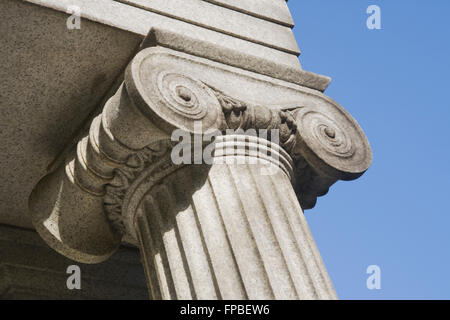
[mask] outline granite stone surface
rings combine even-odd
[[[277,37],[266,33],[248,34],[244,35],[232,34],[228,34],[223,30],[207,28],[187,22],[175,18],[169,17],[137,7],[110,0],[99,0],[95,1],[87,0],[26,0],[27,2],[39,4],[59,11],[66,12],[68,6],[77,5],[81,10],[81,17],[90,20],[111,26],[120,29],[125,30],[143,37],[147,35],[151,28],[162,28],[175,33],[181,33],[185,35],[196,39],[210,42],[210,43],[246,53],[292,67],[301,68],[298,58],[298,48],[296,42],[292,42],[293,38],[288,35],[291,40],[285,43],[282,36],[279,41]],[[272,26],[276,29],[281,26],[271,23],[267,30]],[[284,30],[288,34],[292,32],[287,26]],[[242,30],[247,30],[251,27],[246,26],[242,26]]]
[[[0,70],[2,80],[0,84],[0,178],[2,182],[0,186],[0,223],[10,224],[25,227],[32,227],[28,216],[27,200],[34,185],[47,172],[47,168],[69,142],[127,64],[136,51],[142,37],[86,20],[80,30],[68,30],[66,26],[67,14],[21,1],[5,0],[0,3],[0,13],[11,18],[1,20],[2,45],[0,51],[3,66]]]
[[[101,113],[92,120],[88,133],[80,139],[64,163],[37,184],[30,197],[30,212],[37,231],[47,244],[66,257],[84,263],[101,263],[114,254],[125,236],[131,237],[140,249],[152,299],[334,299],[336,295],[301,209],[314,207],[317,197],[325,195],[336,180],[355,180],[370,167],[372,157],[369,144],[359,125],[339,104],[318,91],[167,48],[158,47],[144,47],[133,59],[126,69],[123,83],[105,105]],[[204,141],[205,134],[216,131],[216,138],[211,145],[213,163],[205,162],[203,150],[181,162],[175,161],[173,151],[180,147],[173,139],[174,131],[189,136],[188,148],[195,147],[195,140]],[[270,131],[279,135],[274,141],[252,135],[251,129]],[[269,164],[272,172],[261,172]],[[229,282],[233,274],[236,281]]]
[[[213,3],[224,6],[229,8],[265,19],[288,26],[293,26],[293,21],[285,0],[263,0],[253,1],[231,0],[203,0],[205,1]]]
[[[261,44],[294,54],[298,54],[299,50],[295,39],[290,27],[284,26],[231,9],[201,0],[153,0],[149,1],[143,0],[121,0],[120,2],[126,4],[191,24],[253,42]],[[269,6],[259,3],[258,6],[267,10]]]
[[[50,298],[60,294],[60,298],[142,298],[143,278],[134,246],[139,248],[151,299],[336,299],[336,295],[302,211],[314,207],[318,197],[324,196],[336,181],[358,179],[370,166],[373,157],[369,143],[355,119],[335,101],[323,93],[331,79],[302,69],[298,59],[299,49],[291,31],[292,20],[284,0],[239,1],[231,0],[119,0],[7,0],[0,3],[0,13],[13,18],[0,21],[4,44],[0,51],[3,60],[0,111],[0,238],[0,296],[6,298]],[[68,293],[62,284],[66,277],[60,270],[68,261],[42,245],[35,233],[6,225],[35,229],[43,240],[58,253],[81,264],[88,275],[86,292]],[[81,11],[81,29],[67,29],[68,6],[77,6]],[[174,160],[173,152],[181,147],[173,138],[180,133],[189,138],[181,150],[189,155],[180,162]],[[204,153],[190,154],[200,138],[200,146],[209,148],[211,163],[205,162]],[[216,140],[203,144],[212,130]],[[83,264],[100,264],[97,268]]]

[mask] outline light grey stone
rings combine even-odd
[[[27,212],[27,199],[34,186],[47,172],[47,168],[73,138],[91,112],[96,108],[114,81],[120,74],[139,47],[141,37],[101,24],[84,20],[82,30],[66,30],[67,14],[21,1],[13,0],[0,1],[0,10],[4,16],[12,17],[0,20],[0,28],[2,35],[2,45],[0,49],[0,56],[3,63],[0,73],[2,80],[0,84],[0,180],[0,223],[32,228]]]
[[[264,58],[260,58],[240,51],[228,49],[222,46],[214,45],[210,42],[197,40],[181,34],[171,32],[166,30],[154,28],[149,33],[142,44],[142,48],[153,46],[162,46],[197,56],[202,57],[228,65],[251,71],[296,84],[305,87],[322,91],[326,89],[330,81],[329,77],[316,74],[304,70],[283,65]]]
[[[35,227],[44,240],[57,251],[72,259],[86,263],[99,263],[115,252],[125,233],[140,245],[152,298],[156,299],[237,298],[263,299],[335,299],[336,295],[308,229],[298,200],[293,189],[305,207],[312,207],[317,197],[326,193],[331,185],[339,179],[356,179],[366,171],[371,161],[370,147],[357,122],[335,102],[318,91],[293,85],[254,73],[165,48],[153,47],[141,50],[126,69],[124,82],[91,124],[88,135],[78,142],[76,152],[58,169],[39,182],[30,198],[30,209]],[[195,166],[174,164],[171,158],[171,133],[178,128],[192,135],[201,135],[212,129],[225,133],[230,129],[252,129],[280,130],[278,145],[259,138],[226,136],[216,141],[215,149],[223,141],[236,144],[230,149],[238,154],[228,156],[239,158],[250,149],[246,142],[271,150],[269,157],[255,156],[267,164],[276,155],[281,155],[276,174],[269,177],[255,174],[261,166],[229,166],[223,163]],[[221,240],[210,251],[201,253],[204,244],[198,239],[209,234],[194,223],[198,208],[214,200],[217,204],[217,215],[222,217],[229,243]],[[218,287],[225,281],[212,263],[211,255],[223,255],[226,245],[236,259],[235,272],[239,273],[242,280],[227,287]],[[202,199],[194,200],[194,193],[209,190]],[[214,224],[209,232],[215,234],[220,225]],[[261,253],[252,257],[250,248]],[[196,128],[196,122],[201,122],[201,132]],[[215,159],[228,155],[215,153]],[[286,233],[287,224],[292,233]]]
[[[145,266],[153,299],[278,299],[285,300],[336,299],[335,292],[310,233],[301,209],[291,186],[289,170],[283,163],[292,165],[289,155],[271,143],[267,145],[273,155],[281,152],[282,162],[275,161],[281,166],[271,175],[261,175],[260,170],[269,164],[269,160],[261,158],[264,154],[255,154],[255,160],[259,160],[257,164],[237,164],[238,158],[251,148],[267,144],[265,139],[228,135],[217,138],[216,149],[232,144],[233,148],[227,148],[224,153],[215,154],[215,162],[211,167],[187,166],[167,175],[161,182],[142,182],[139,187],[148,191],[136,197],[142,197],[136,210],[126,211],[132,216],[145,261]],[[225,158],[235,160],[235,164],[226,164]]]
[[[203,0],[213,3],[217,4],[258,17],[279,23],[288,26],[293,27],[293,21],[285,0],[263,0],[253,1],[231,0]]]
[[[290,28],[242,13],[222,6],[218,6],[212,3],[201,0],[154,0],[150,1],[142,0],[122,0],[120,2],[134,6],[159,14],[205,28],[257,43],[261,44],[294,54],[300,54],[296,41]],[[274,7],[278,7],[276,1],[271,0],[270,2],[258,3],[258,7],[268,10]],[[159,27],[163,27],[162,23]]]
[[[312,208],[337,180],[356,180],[368,169],[372,160],[370,145],[358,124],[337,102],[322,94],[331,79],[302,70],[297,57],[298,49],[292,35],[290,16],[284,0],[262,0],[257,4],[232,0],[140,1],[35,0],[9,1],[0,3],[0,8],[14,18],[2,21],[6,42],[0,54],[7,64],[1,75],[7,84],[2,90],[0,162],[4,182],[0,187],[0,223],[28,226],[26,200],[33,225],[48,245],[66,257],[84,264],[100,264],[99,269],[82,266],[93,272],[109,273],[98,278],[105,283],[99,286],[94,278],[88,281],[88,290],[78,295],[65,294],[60,282],[66,278],[56,272],[66,260],[38,247],[43,260],[27,261],[32,255],[24,242],[36,236],[28,231],[13,233],[9,227],[0,227],[0,247],[15,241],[19,244],[0,252],[0,296],[7,298],[50,298],[60,292],[63,298],[140,297],[141,287],[129,291],[130,282],[143,280],[139,268],[130,267],[130,279],[111,284],[123,270],[122,262],[135,262],[132,249],[122,249],[125,241],[140,248],[151,299],[335,299],[336,295],[303,215],[303,210]],[[174,130],[180,130],[194,139],[187,145],[189,149],[211,129],[218,134],[214,143],[212,163],[176,164],[170,154],[177,144],[170,139]],[[80,6],[82,17],[82,30],[65,30],[68,5]],[[254,136],[246,130],[264,130],[280,135],[273,141]],[[38,277],[25,288],[18,285],[28,277]],[[46,263],[51,265],[49,270],[38,269]],[[272,173],[261,173],[270,164]],[[43,285],[49,283],[47,292]]]
[[[128,31],[142,36],[146,36],[152,27],[161,28],[177,33],[180,33],[198,40],[208,41],[216,45],[220,45],[230,49],[239,51],[270,60],[293,67],[300,68],[300,64],[297,56],[299,52],[296,43],[288,42],[277,40],[277,36],[271,41],[271,34],[261,34],[256,38],[246,36],[241,38],[205,28],[186,22],[125,4],[109,0],[99,0],[95,1],[87,0],[25,0],[29,2],[43,5],[61,11],[66,12],[68,6],[76,5],[81,8],[81,14],[82,18],[87,19]],[[290,28],[285,28],[287,32],[291,32]]]

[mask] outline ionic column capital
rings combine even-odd
[[[170,161],[170,153],[173,146],[171,135],[177,129],[194,136],[198,136],[214,131],[227,135],[231,130],[246,133],[251,129],[279,133],[278,143],[294,162],[293,182],[302,206],[308,208],[314,206],[316,197],[325,194],[331,184],[340,179],[349,180],[357,178],[367,170],[371,161],[371,151],[364,134],[354,119],[338,104],[317,91],[289,85],[280,81],[271,83],[269,78],[255,75],[209,61],[162,48],[147,48],[138,53],[126,70],[124,82],[113,97],[106,103],[101,114],[92,121],[89,132],[78,144],[73,157],[69,157],[64,166],[47,176],[37,185],[30,198],[30,207],[34,225],[43,238],[59,252],[75,260],[90,263],[102,261],[114,252],[128,228],[123,224],[124,208],[130,209],[131,188],[138,179],[160,179],[179,167]],[[266,103],[251,98],[241,90],[254,90],[259,92],[266,86],[275,95],[279,95],[279,103]],[[290,101],[284,101],[281,92],[286,92],[292,97]],[[245,84],[249,88],[241,88]]]

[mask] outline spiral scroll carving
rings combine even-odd
[[[371,163],[372,157],[369,144],[363,132],[356,121],[344,110],[336,104],[328,103],[324,103],[317,106],[311,107],[300,107],[295,112],[296,121],[301,130],[299,130],[298,148],[303,157],[307,160],[310,165],[319,171],[337,179],[348,180],[354,179],[358,177],[366,171]]]
[[[128,70],[125,80],[126,85],[131,98],[137,107],[154,122],[154,124],[170,135],[174,129],[181,129],[191,133],[203,133],[201,132],[196,132],[196,122],[201,122],[201,128],[203,132],[210,129],[220,129],[223,122],[223,115],[220,104],[214,93],[208,86],[188,75],[178,71],[162,66],[153,66],[149,69],[145,68],[146,59],[137,59]]]
[[[181,74],[168,71],[161,71],[158,75],[158,87],[159,93],[164,100],[166,106],[172,111],[182,117],[194,120],[200,120],[204,118],[210,105],[215,103],[212,96],[209,95],[205,87],[200,83],[188,77]]]
[[[313,139],[319,143],[321,147],[329,153],[339,157],[347,158],[353,156],[355,153],[355,149],[352,140],[346,132],[340,128],[339,124],[335,122],[326,115],[314,111],[310,111],[305,114],[302,119],[303,127],[305,131],[304,136],[306,137],[307,133],[311,135],[310,139]]]

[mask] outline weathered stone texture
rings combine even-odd
[[[43,248],[33,232],[0,227],[0,297],[7,298],[142,298],[144,282],[134,249],[122,247],[125,242],[140,249],[150,295],[154,299],[335,299],[336,295],[302,212],[312,208],[337,180],[356,180],[370,167],[372,156],[370,146],[359,124],[336,102],[324,94],[330,78],[303,70],[297,57],[300,53],[292,32],[292,20],[285,0],[150,0],[7,0],[0,3],[0,11],[13,19],[3,19],[0,24],[5,40],[0,52],[5,66],[2,70],[0,133],[0,223],[36,229],[49,246],[70,259],[87,264],[102,263],[98,267],[82,265],[89,277],[84,280],[86,291],[69,292],[63,286],[67,277],[62,271],[69,261]],[[212,163],[176,164],[170,156],[177,144],[171,138],[174,130],[190,136],[189,150],[210,131],[217,133],[215,142],[207,146],[213,151]],[[81,11],[81,30],[66,29],[68,6],[78,6]],[[262,130],[279,138],[255,137]],[[274,171],[267,174],[260,173],[269,164]],[[249,161],[242,164],[226,161]]]
[[[263,299],[332,299],[336,296],[307,226],[300,204],[306,208],[314,207],[317,197],[326,194],[330,186],[338,180],[353,180],[364,174],[371,162],[371,152],[368,142],[356,121],[335,102],[317,91],[165,48],[153,47],[141,50],[126,69],[124,82],[104,106],[102,113],[93,119],[88,134],[78,142],[76,150],[57,170],[44,178],[36,187],[30,199],[30,208],[36,229],[49,245],[62,254],[80,262],[95,263],[103,261],[115,252],[124,236],[140,246],[151,294],[154,299],[237,298]],[[180,130],[196,139],[213,129],[221,134],[214,142],[214,158],[249,156],[266,163],[275,163],[278,171],[270,177],[258,172],[262,165],[231,165],[219,163],[197,165],[187,164],[185,169],[171,158],[173,130]],[[227,260],[241,280],[223,288],[226,273],[218,265],[218,255]],[[249,129],[276,131],[279,135],[276,144],[244,133]],[[218,243],[205,238],[221,233],[226,235]],[[208,207],[210,222],[201,208],[213,201],[217,207]],[[229,135],[229,129],[244,131],[238,136]],[[231,155],[220,148],[221,144],[230,145]],[[247,154],[250,150],[258,150],[256,155]],[[212,230],[202,229],[207,223]],[[271,151],[265,155],[261,150]]]

